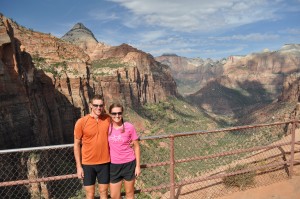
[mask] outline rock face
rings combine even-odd
[[[76,24],[68,34],[68,42],[47,34],[31,31],[2,16],[0,20],[0,121],[0,149],[68,143],[73,143],[73,127],[78,118],[89,112],[88,103],[90,97],[95,94],[104,94],[107,105],[114,101],[120,101],[126,106],[130,106],[137,110],[143,103],[155,103],[177,95],[176,84],[171,75],[168,67],[155,61],[152,56],[125,44],[115,47],[111,47],[97,42],[90,31],[81,24]],[[80,38],[73,31],[84,33],[86,39],[74,44],[69,41],[77,41],[73,36]]]
[[[256,82],[260,84],[270,95],[273,99],[277,99],[281,93],[284,80],[284,77],[295,72],[299,72],[300,68],[300,52],[299,45],[296,44],[292,45],[286,45],[282,47],[279,51],[271,52],[256,53],[248,55],[244,57],[230,57],[224,66],[224,75],[238,83],[249,81]]]
[[[186,97],[192,101],[203,109],[216,114],[235,115],[239,117],[236,113],[248,106],[273,101],[279,99],[283,101],[298,100],[299,92],[297,91],[298,87],[294,82],[299,82],[298,78],[300,67],[300,44],[290,44],[284,46],[278,51],[271,52],[267,50],[261,53],[255,53],[244,56],[231,56],[226,60],[214,61],[179,57],[175,55],[161,56],[155,59],[169,65],[174,76],[178,84],[178,90],[185,94],[189,94],[185,85],[189,85],[193,84],[197,90]],[[195,80],[192,83],[191,79]]]
[[[31,61],[31,57],[28,53],[20,51],[16,46],[20,46],[19,41],[15,39],[13,29],[5,18],[1,16],[0,21],[1,39],[0,58],[1,71],[0,78],[0,138],[0,143],[1,149],[31,146],[57,144],[72,141],[67,136],[72,134],[64,123],[68,121],[60,117],[61,105],[56,99],[60,98],[64,99],[62,95],[55,91],[54,87],[50,78],[45,75],[42,71],[36,71]],[[76,119],[72,117],[72,122]]]
[[[252,87],[251,82],[255,82],[261,85],[262,88],[265,89],[272,99],[277,99],[280,94],[281,94],[283,83],[285,76],[300,71],[300,44],[289,44],[283,46],[280,50],[272,52],[266,50],[261,53],[255,53],[244,56],[231,56],[226,59],[214,61],[209,59],[205,60],[198,58],[187,58],[174,55],[165,55],[154,58],[160,62],[170,66],[171,72],[177,82],[180,93],[184,95],[195,93],[208,85],[212,81],[217,81],[221,82],[223,86],[230,88],[235,88],[240,89],[241,83],[245,89]],[[193,85],[192,88],[188,88],[189,85]]]
[[[121,99],[128,105],[134,108],[140,104],[151,103],[155,103],[162,100],[166,100],[168,96],[177,96],[177,91],[176,84],[172,77],[168,67],[154,60],[152,56],[141,51],[129,45],[125,44],[118,46],[109,46],[102,43],[95,43],[96,41],[91,31],[89,30],[81,24],[77,24],[61,39],[69,41],[80,47],[85,46],[84,51],[89,55],[91,64],[91,74],[94,80],[95,90],[101,90],[105,95],[108,101],[112,101],[116,99]],[[90,38],[81,40],[85,42],[78,42],[78,37],[83,38]],[[89,41],[93,41],[95,45],[88,45]]]
[[[210,81],[215,79],[219,77],[223,74],[223,60],[219,61],[214,61],[210,59],[192,58],[181,57],[173,54],[169,55],[164,55],[154,58],[158,61],[170,67],[172,75],[176,81],[178,86],[178,90],[180,94],[184,95],[188,95],[196,92],[202,88]]]
[[[283,90],[281,96],[279,97],[279,101],[290,102],[300,102],[300,73],[294,73],[286,77],[283,86]]]

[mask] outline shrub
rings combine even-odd
[[[240,190],[243,190],[244,187],[254,184],[255,171],[251,171],[247,172],[230,176],[227,176],[223,178],[223,182],[226,186],[233,187],[231,186],[236,186],[240,188]],[[242,170],[247,169],[248,166],[246,165],[238,165],[236,166],[228,169],[227,172],[228,173],[236,172]]]

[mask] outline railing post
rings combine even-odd
[[[170,199],[174,199],[175,197],[175,173],[174,175],[175,170],[174,167],[175,169],[174,147],[174,135],[171,135],[170,138]]]
[[[292,178],[293,174],[294,159],[294,155],[295,141],[295,126],[296,120],[293,120],[292,124],[291,135],[291,150],[290,165],[289,174],[289,178]]]

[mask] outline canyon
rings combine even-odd
[[[118,46],[109,46],[99,43],[87,33],[83,44],[86,48],[55,37],[51,35],[33,31],[19,25],[1,14],[0,19],[0,98],[0,145],[1,149],[21,147],[39,146],[68,143],[73,143],[73,128],[77,119],[90,112],[88,105],[90,97],[97,93],[104,96],[107,105],[117,100],[126,106],[136,109],[146,103],[158,103],[165,100],[170,96],[178,96],[176,84],[171,75],[168,67],[154,60],[152,56],[126,44]],[[83,25],[76,24],[71,32],[78,30],[89,32]],[[100,60],[100,66],[92,66],[94,60]],[[101,64],[105,62],[110,64]]]
[[[28,29],[0,14],[0,149],[3,149],[73,143],[73,128],[76,120],[89,112],[89,98],[95,94],[103,94],[107,106],[113,102],[120,102],[129,110],[130,120],[136,124],[138,130],[148,135],[150,130],[165,134],[168,125],[174,125],[183,126],[194,125],[190,130],[197,128],[215,128],[224,126],[223,117],[233,118],[235,123],[226,123],[230,125],[242,123],[243,115],[248,117],[243,121],[256,122],[264,122],[273,121],[263,113],[269,110],[271,116],[281,119],[298,115],[299,90],[300,44],[289,44],[274,52],[266,51],[243,56],[232,56],[219,60],[195,58],[187,58],[168,54],[157,57],[153,56],[125,43],[118,46],[111,46],[102,42],[98,42],[91,31],[79,22],[61,38]],[[270,110],[279,110],[283,103],[287,104],[288,108],[284,109],[277,115]],[[154,124],[160,122],[165,127],[155,127]],[[193,120],[189,113],[194,113]],[[176,118],[176,114],[182,118]]]

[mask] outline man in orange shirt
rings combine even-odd
[[[104,113],[104,101],[103,97],[99,95],[95,95],[91,100],[89,104],[91,111],[91,113],[81,118],[76,122],[74,130],[74,154],[76,162],[77,171],[77,175],[79,179],[83,179],[83,183],[85,188],[86,196],[87,199],[94,199],[95,191],[95,183],[97,178],[99,186],[100,198],[103,199],[107,199],[108,195],[109,173],[109,166],[110,160],[108,140],[108,130],[110,123],[110,116]]]

